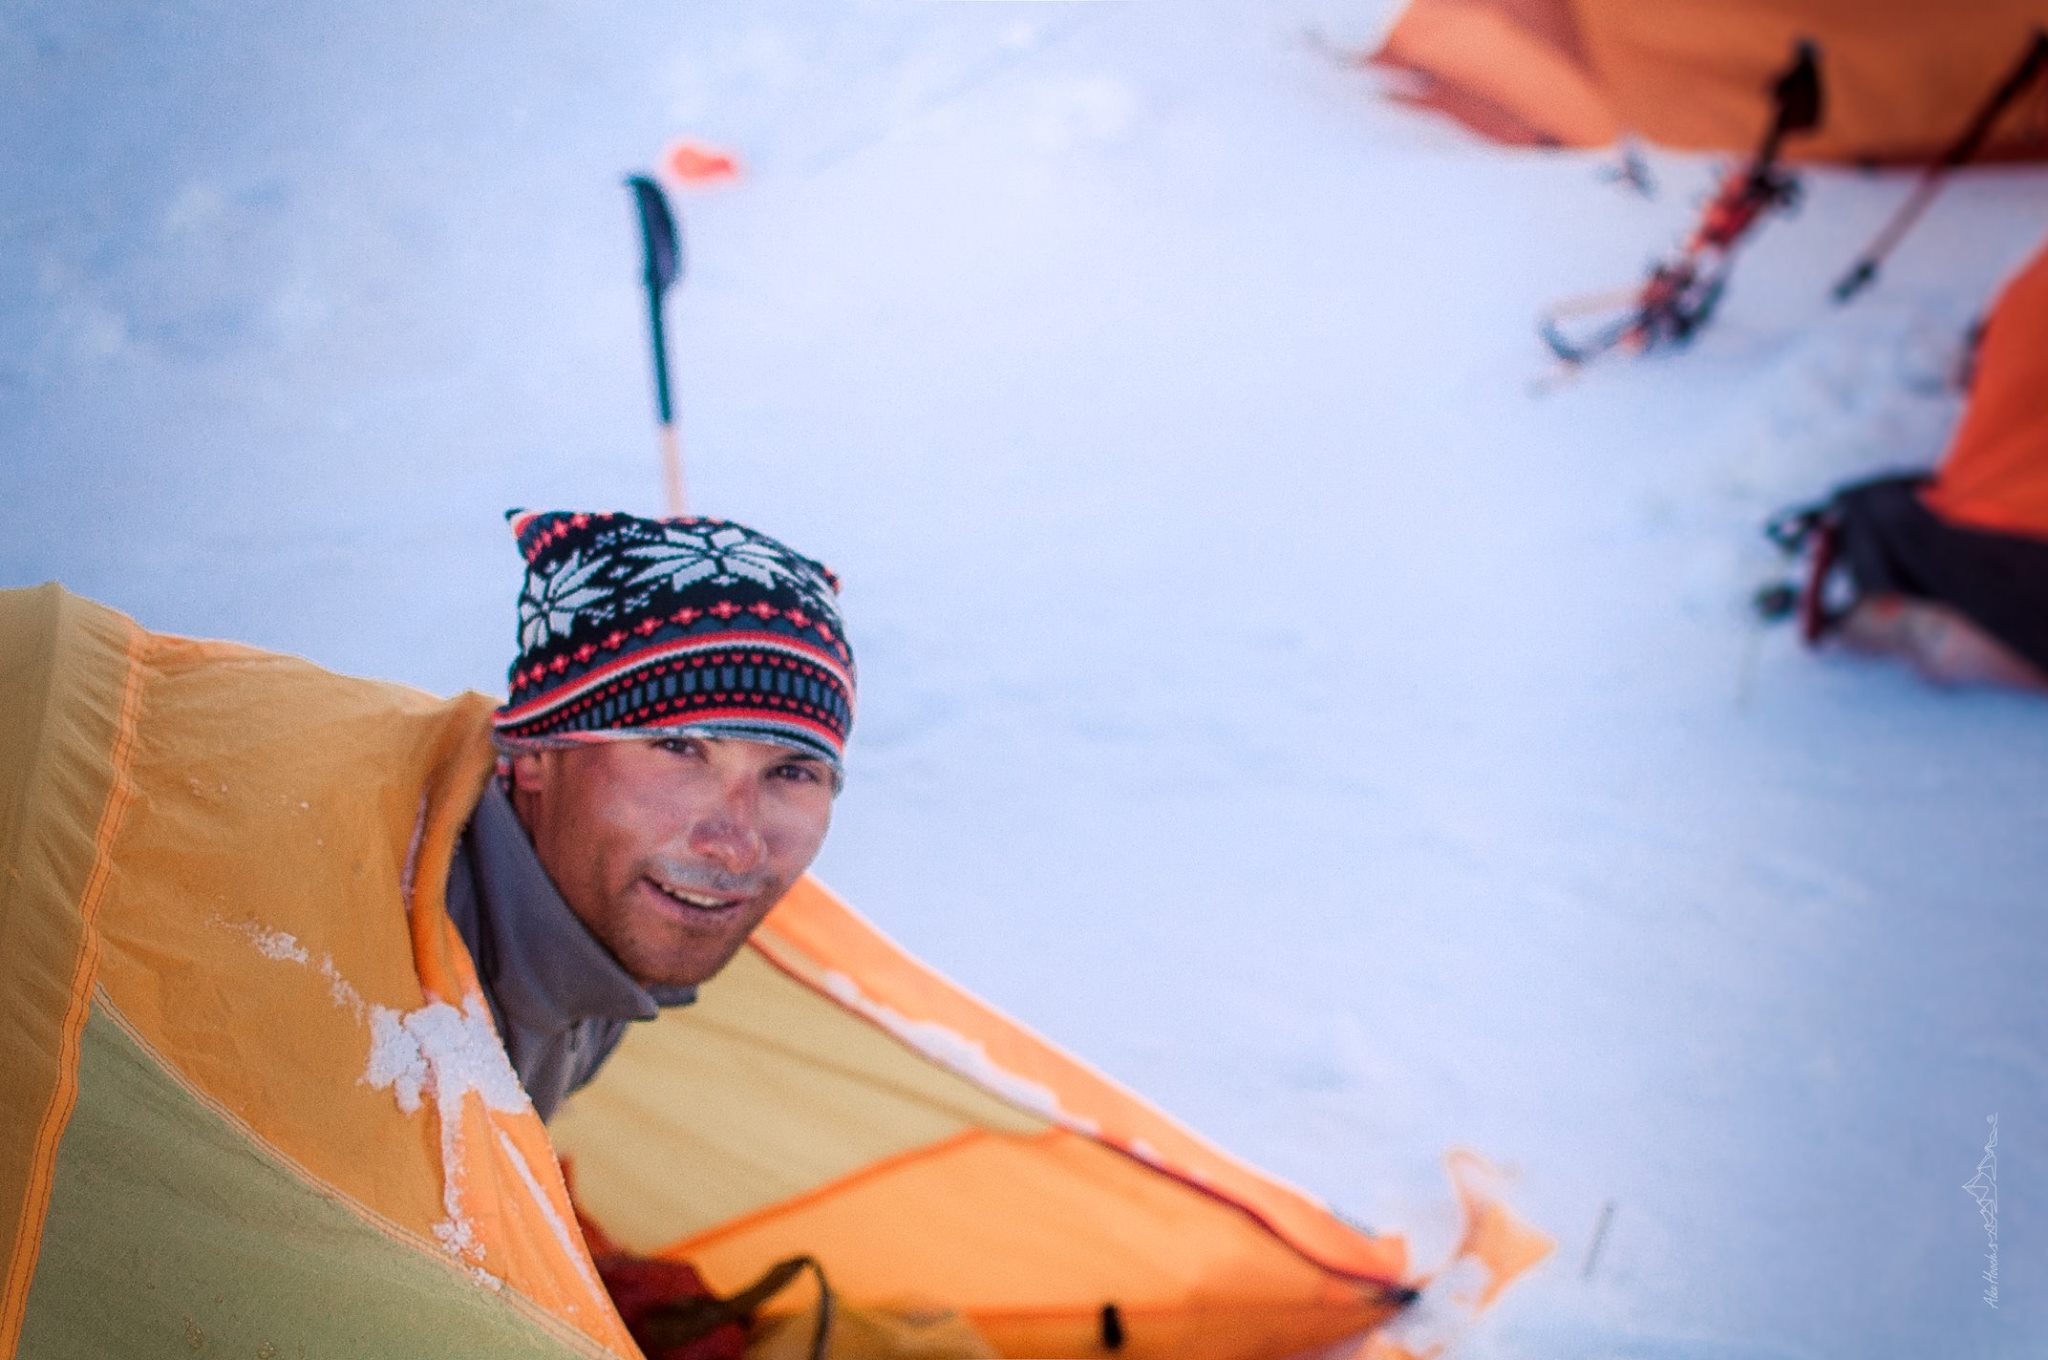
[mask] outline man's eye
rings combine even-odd
[[[790,763],[776,767],[775,773],[778,778],[800,782],[818,783],[822,778],[820,771],[814,766],[802,763]]]
[[[701,751],[701,744],[697,739],[685,737],[658,739],[655,744],[658,748],[676,754],[695,754]]]

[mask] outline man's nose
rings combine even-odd
[[[749,874],[759,869],[765,858],[765,845],[761,832],[758,801],[746,788],[727,789],[717,805],[698,818],[690,831],[689,846],[693,853],[714,863],[729,874]]]

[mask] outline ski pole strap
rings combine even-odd
[[[660,188],[651,177],[635,174],[625,181],[633,194],[643,241],[643,274],[648,289],[657,295],[664,294],[680,276],[682,268],[681,244],[672,213]]]
[[[643,243],[643,278],[648,298],[649,323],[658,423],[665,427],[673,422],[673,411],[663,307],[665,295],[683,274],[684,262],[682,243],[675,219],[659,186],[646,175],[631,175],[626,182],[633,195]]]

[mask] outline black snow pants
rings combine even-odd
[[[2048,541],[1951,525],[1929,510],[1917,494],[1926,477],[1893,477],[1852,485],[1837,492],[1831,506],[1837,534],[1837,563],[1847,568],[1859,598],[1884,594],[1904,595],[1945,604],[2044,671],[2048,671]]]

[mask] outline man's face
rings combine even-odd
[[[747,740],[679,738],[617,741],[516,755],[513,760],[514,802],[543,866],[569,906],[635,980],[645,985],[694,985],[706,981],[729,961],[756,925],[809,865],[826,835],[834,796],[833,773],[825,763],[781,746]]]

